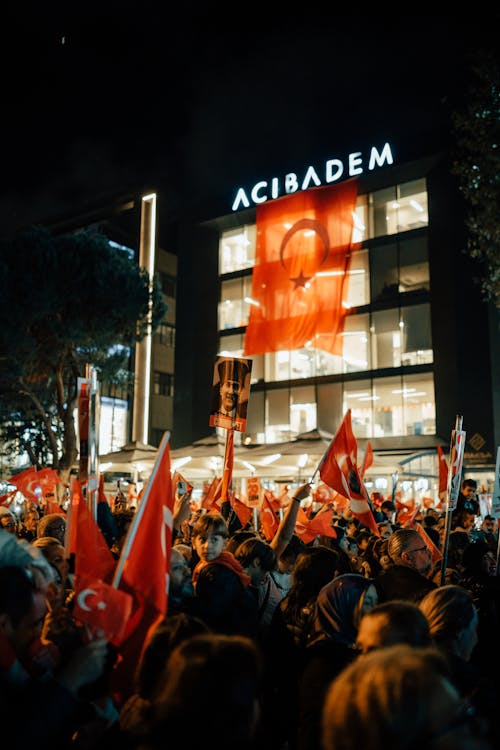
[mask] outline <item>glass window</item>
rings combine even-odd
[[[115,451],[122,447],[127,441],[128,408],[128,404],[126,400],[111,397],[101,396],[100,401],[99,434],[99,449],[101,454]]]
[[[351,372],[371,369],[370,360],[369,337],[370,339],[369,324],[369,314],[361,314],[359,315],[350,315],[346,318],[343,335],[343,352],[344,372]]]
[[[424,178],[371,193],[370,202],[372,210],[372,231],[369,236],[375,237],[394,234],[420,228],[428,225],[428,212],[426,182]]]
[[[380,437],[404,434],[403,405],[401,378],[399,377],[378,378],[373,381],[373,401],[374,411],[373,416],[374,420],[373,437]]]
[[[336,431],[343,417],[342,394],[342,383],[326,383],[317,385],[317,428],[333,435]]]
[[[155,336],[157,340],[160,344],[164,345],[170,348],[175,348],[175,327],[162,322],[155,332]]]
[[[242,327],[247,325],[248,321],[248,313],[250,304],[251,284],[251,276],[240,277],[240,278],[223,281],[221,285],[221,294],[219,306],[219,330],[223,330]]]
[[[362,306],[370,302],[370,296],[369,283],[370,279],[368,253],[368,249],[361,249],[353,252],[348,279],[348,292],[346,302],[349,308]]]
[[[431,363],[433,359],[430,312],[430,304],[424,304],[401,308],[401,360],[402,364],[408,366]]]
[[[399,287],[398,270],[398,250],[396,242],[373,247],[370,252],[370,273],[371,301],[375,302],[393,299],[398,296]]]
[[[276,390],[268,391],[266,395],[266,442],[271,443],[280,442],[284,442],[291,439],[289,397],[289,389]]]
[[[430,289],[430,280],[428,254],[428,247],[427,236],[408,239],[401,241],[399,249],[399,263],[400,267],[399,280],[399,289],[400,293],[404,293]]]
[[[436,432],[434,378],[432,373],[405,375],[403,379],[404,427],[403,434],[414,435],[424,434],[433,436]]]
[[[169,396],[173,397],[174,385],[174,376],[168,373],[157,371],[153,372],[153,393],[156,395]]]
[[[264,391],[253,392],[251,391],[248,406],[246,431],[244,436],[242,442],[247,443],[261,443],[265,442],[265,395]]]
[[[372,337],[372,369],[378,369],[392,367],[399,367],[401,364],[401,358],[402,336],[398,309],[392,309],[373,313],[371,329]]]
[[[343,392],[343,415],[350,407],[351,411],[352,427],[356,438],[368,438],[373,436],[372,389],[371,380],[360,380],[362,381],[348,382],[344,383]]]
[[[315,429],[317,425],[317,410],[316,397],[314,385],[297,387],[292,388],[290,394],[291,398],[290,409],[290,425],[292,433],[295,435]]]
[[[219,273],[224,274],[246,269],[254,266],[255,260],[256,225],[246,225],[223,233],[220,239],[219,248]]]

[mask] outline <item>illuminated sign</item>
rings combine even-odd
[[[293,172],[286,174],[284,178],[273,177],[270,181],[265,180],[257,182],[247,193],[243,187],[238,189],[232,205],[233,211],[259,204],[278,197],[314,187],[319,187],[333,183],[345,176],[352,177],[364,173],[364,161],[362,152],[355,152],[348,155],[347,165],[341,160],[336,158],[326,161],[324,168],[324,173],[319,174],[313,166],[308,166],[301,182],[297,174]],[[393,164],[393,157],[390,145],[386,143],[380,152],[376,147],[372,147],[368,158],[367,170],[371,171],[377,167]]]

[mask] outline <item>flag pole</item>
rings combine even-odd
[[[445,585],[448,553],[449,539],[451,528],[452,514],[456,507],[460,488],[460,482],[465,441],[465,434],[462,430],[463,417],[457,414],[455,428],[451,433],[450,458],[448,476],[444,539],[440,585]]]

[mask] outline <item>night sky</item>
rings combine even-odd
[[[79,15],[68,15],[67,2],[63,11],[39,10],[6,18],[3,27],[2,185],[0,195],[2,234],[82,208],[103,196],[163,180],[175,206],[200,205],[225,196],[229,205],[236,187],[307,166],[390,141],[398,152],[411,159],[416,139],[433,149],[449,128],[449,109],[462,92],[465,53],[479,43],[490,24],[489,19],[452,21],[443,16],[400,17],[390,22],[377,16],[300,19],[259,20],[255,9],[247,8],[239,22],[214,18],[212,9],[166,18],[159,2],[82,4]]]

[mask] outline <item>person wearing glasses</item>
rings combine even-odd
[[[4,529],[7,532],[12,534],[17,535],[17,521],[15,516],[8,508],[4,506],[0,506],[0,528]]]
[[[398,528],[391,536],[388,541],[387,551],[391,562],[390,567],[378,574],[375,580],[380,602],[396,599],[411,601],[417,603],[430,591],[436,588],[437,584],[429,577],[432,573],[433,569],[431,554],[424,540],[416,530],[411,528]]]

